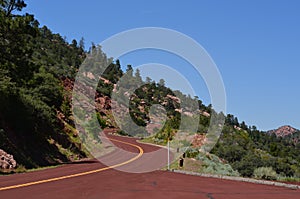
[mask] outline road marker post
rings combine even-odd
[[[170,170],[170,143],[168,138],[168,148],[167,146],[168,150],[167,152],[168,154],[167,156],[168,160],[168,170]]]

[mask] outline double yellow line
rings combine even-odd
[[[59,177],[51,178],[43,180],[36,181],[20,184],[4,187],[0,187],[0,191],[8,190],[13,189],[30,186],[45,183],[62,180],[71,178],[78,177],[91,174],[96,173],[110,169],[122,166],[134,161],[139,158],[141,157],[144,152],[142,148],[140,146],[133,144],[127,142],[121,141],[114,139],[109,138],[110,140],[125,144],[135,147],[139,149],[139,154],[136,156],[124,162],[114,165],[106,167],[99,169],[73,174]]]

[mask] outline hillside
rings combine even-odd
[[[289,135],[293,134],[299,131],[299,130],[296,129],[288,125],[284,125],[286,126],[282,126],[277,129],[271,130],[266,132],[269,134],[274,134],[278,137],[285,137]]]
[[[89,62],[93,54],[101,55],[100,60],[109,65],[98,82],[97,92],[91,94],[88,85],[84,85],[82,91],[88,95],[95,94],[96,112],[91,119],[96,118],[102,128],[116,128],[120,134],[143,138],[145,142],[149,142],[161,145],[166,145],[167,140],[179,140],[182,148],[186,149],[186,161],[193,164],[181,169],[191,169],[202,172],[272,179],[287,177],[300,178],[300,154],[299,131],[291,127],[286,126],[268,133],[260,131],[254,126],[249,126],[245,122],[241,122],[232,114],[217,113],[211,105],[205,105],[196,97],[192,97],[179,91],[174,91],[164,85],[164,80],[156,82],[147,77],[145,81],[141,78],[139,70],[135,70],[128,64],[126,71],[122,70],[121,61],[106,57],[100,46],[93,45],[87,53],[84,49],[84,40],[68,42],[58,34],[53,34],[47,26],[40,27],[33,15],[14,15],[3,4],[0,10],[0,48],[1,52],[0,63],[0,143],[1,155],[9,165],[5,167],[33,168],[58,164],[86,158],[90,155],[83,145],[75,128],[75,120],[72,112],[71,101],[75,77],[78,73],[79,68],[86,57]],[[212,116],[215,120],[211,128],[218,128],[224,118],[225,124],[219,140],[210,153],[202,147],[209,142],[208,133]],[[92,139],[99,141],[98,132],[93,132],[96,123],[87,123],[89,133],[93,134]],[[95,68],[91,67],[89,71],[82,74],[90,81],[95,80]],[[120,84],[119,79],[125,75],[129,77]],[[15,8],[20,10],[25,6],[21,4]],[[137,84],[143,85],[136,89],[131,89]],[[138,128],[130,128],[132,121]],[[180,138],[182,131],[188,136]],[[123,121],[119,124],[116,115]],[[130,107],[125,107],[128,99]],[[193,128],[196,120],[197,127]]]
[[[54,34],[45,26],[40,28],[38,22],[33,15],[27,14],[21,16],[12,14],[9,6],[1,2],[0,13],[0,48],[1,52],[0,63],[0,149],[13,156],[16,161],[19,168],[32,168],[51,165],[83,158],[87,157],[87,153],[82,149],[75,130],[71,121],[67,119],[70,112],[70,104],[68,98],[70,93],[64,90],[62,84],[61,80],[67,77],[73,77],[76,73],[76,68],[78,68],[85,56],[83,50],[83,46],[79,46],[75,40],[70,44],[65,41],[59,34]],[[15,1],[14,9],[20,10],[27,4],[19,4]]]
[[[297,145],[299,143],[300,137],[300,130],[299,130],[288,125],[284,125],[286,126],[282,126],[277,129],[272,130],[268,131],[267,130],[267,134],[272,135],[276,135],[276,137],[280,137],[285,140],[294,144],[295,145]]]
[[[185,118],[189,121],[199,115],[198,131],[190,131],[191,135],[182,139],[188,144],[187,157],[193,159],[194,163],[200,167],[197,170],[202,172],[207,171],[212,173],[228,175],[228,172],[232,172],[232,175],[236,175],[237,171],[241,176],[253,177],[257,176],[262,178],[269,179],[291,177],[300,178],[300,144],[265,132],[260,131],[254,126],[249,126],[244,122],[239,122],[237,118],[233,115],[229,114],[225,117],[225,124],[220,138],[218,142],[211,152],[211,155],[204,154],[201,148],[207,141],[207,134],[211,118],[213,114],[222,115],[222,113],[215,113],[211,105],[207,106],[203,104],[200,100],[183,94],[179,91],[173,91],[160,83],[156,83],[148,78],[142,87],[130,93],[128,89],[136,81],[141,81],[138,70],[131,72],[131,66],[127,66],[127,74],[129,71],[131,81],[125,83],[125,88],[119,87],[118,91],[111,89],[112,93],[119,92],[118,104],[120,104],[118,112],[127,113],[122,108],[123,99],[121,96],[129,98],[129,112],[133,121],[138,125],[147,129],[151,126],[157,126],[149,132],[144,132],[144,128],[139,129],[135,132],[128,128],[128,124],[125,119],[120,127],[126,131],[130,132],[131,136],[137,136],[145,138],[144,141],[162,145],[165,145],[168,137],[171,139],[177,139],[182,129],[189,134],[189,128],[180,126],[181,120]],[[165,115],[155,115],[155,119],[151,119],[151,107],[154,105],[159,105],[165,109]],[[190,104],[195,102],[199,105],[197,109],[184,109],[183,101]],[[223,161],[214,161],[206,157],[213,157],[213,154],[218,156]],[[117,61],[118,65],[111,65],[111,67],[118,67],[114,70],[119,70],[121,62]],[[166,116],[166,121],[163,125],[158,121],[163,121]],[[112,81],[106,73],[109,83]],[[97,90],[101,93],[102,87]],[[190,169],[187,164],[187,167],[182,169]],[[121,72],[118,74],[123,74],[126,72]],[[206,165],[204,170],[202,165]],[[273,176],[268,176],[270,172]],[[103,81],[100,85],[104,86]],[[116,86],[109,86],[112,88]],[[114,118],[109,119],[114,120]]]

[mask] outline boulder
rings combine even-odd
[[[13,155],[11,155],[5,152],[4,150],[0,149],[0,169],[12,169],[16,168],[17,164],[18,163],[14,160]]]

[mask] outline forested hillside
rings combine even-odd
[[[19,166],[31,168],[69,162],[87,157],[89,154],[82,145],[74,124],[74,120],[71,110],[71,98],[74,81],[77,72],[84,59],[92,52],[85,52],[83,39],[69,43],[61,35],[52,33],[48,27],[44,26],[40,27],[39,23],[32,14],[16,15],[25,5],[24,1],[18,0],[14,1],[0,0],[0,135],[0,148],[6,152],[13,155]],[[237,118],[230,114],[216,113],[211,105],[205,105],[197,97],[186,95],[179,91],[174,91],[166,87],[163,78],[158,83],[148,78],[143,80],[138,70],[133,70],[129,64],[126,71],[122,71],[121,62],[117,59],[109,65],[100,79],[95,97],[96,105],[96,116],[102,128],[119,128],[111,111],[112,93],[120,95],[119,99],[120,109],[124,109],[122,100],[126,97],[130,99],[129,113],[134,123],[141,127],[141,131],[130,132],[134,135],[143,135],[144,140],[155,144],[166,145],[166,140],[174,138],[178,132],[181,120],[192,121],[199,116],[198,128],[192,135],[186,154],[188,158],[193,158],[194,170],[201,172],[214,173],[229,175],[238,175],[270,179],[279,179],[285,177],[300,178],[300,154],[299,131],[283,137],[271,133],[261,132],[254,126],[249,126],[244,122],[239,122]],[[200,150],[206,139],[212,115],[225,116],[225,124],[220,138],[210,154]],[[150,118],[151,107],[156,104],[164,108],[166,115],[166,123],[161,124],[160,119],[164,115],[157,115],[157,118]],[[130,89],[136,82],[143,85],[127,97],[125,89]],[[126,73],[129,77],[128,81],[116,89],[118,81]],[[101,47],[92,45],[91,51],[103,54]],[[183,103],[197,105],[196,109],[188,108]],[[188,132],[189,123],[185,122],[185,128]],[[124,119],[122,129],[128,125]],[[112,60],[105,57],[107,64]],[[146,129],[147,133],[140,133]],[[120,134],[127,134],[120,130]],[[86,75],[93,77],[92,73]]]
[[[44,166],[86,157],[86,153],[82,151],[78,138],[76,138],[76,132],[64,117],[69,114],[70,108],[70,103],[68,93],[64,91],[62,84],[63,78],[72,78],[85,56],[82,44],[80,47],[74,39],[72,44],[67,43],[59,34],[54,34],[45,26],[39,28],[39,23],[31,14],[19,15],[15,15],[13,11],[21,9],[27,5],[22,1],[0,1],[1,5],[0,14],[0,111],[0,148],[13,155],[19,164],[29,168],[40,166]]]
[[[124,90],[121,96],[138,82],[142,82],[143,86],[134,91],[132,95],[127,96],[130,100],[129,112],[133,121],[140,126],[145,127],[149,130],[149,126],[155,126],[159,119],[155,121],[151,120],[149,113],[151,106],[158,104],[162,106],[166,111],[167,119],[163,126],[156,126],[160,129],[153,129],[146,140],[158,144],[166,144],[166,139],[176,136],[182,118],[186,117],[192,120],[197,114],[199,117],[199,125],[196,133],[190,143],[190,147],[187,151],[187,156],[191,158],[196,158],[200,166],[197,170],[203,172],[203,168],[208,172],[227,175],[231,175],[230,172],[237,176],[236,171],[242,176],[253,177],[268,179],[284,179],[287,177],[300,178],[300,143],[298,142],[298,130],[284,137],[269,133],[260,131],[254,126],[247,125],[244,121],[239,122],[238,118],[229,113],[225,118],[225,123],[219,140],[209,155],[201,153],[201,147],[205,141],[209,126],[212,114],[222,115],[222,113],[215,113],[211,105],[206,106],[196,97],[192,97],[184,94],[179,91],[173,91],[164,85],[164,79],[157,82],[153,81],[148,77],[144,82],[141,77],[139,70],[132,71],[132,67],[129,64],[125,73],[130,76],[130,81],[126,82],[120,90]],[[106,72],[105,76],[110,82],[116,83],[124,72],[120,70],[120,63],[117,59],[117,64],[112,64]],[[198,105],[197,109],[189,110],[181,107],[185,107],[183,102],[190,104],[196,102]],[[144,128],[139,130],[141,132],[130,132],[134,135],[140,135]],[[102,81],[101,86],[98,90],[102,93],[101,89],[106,88]],[[127,124],[124,119],[122,128],[126,129]],[[113,93],[113,83],[109,87],[111,88],[109,92]],[[122,105],[122,97],[119,97],[120,102]],[[212,154],[218,156],[213,158]],[[119,74],[119,77],[112,74]],[[207,161],[209,156],[211,161]]]

